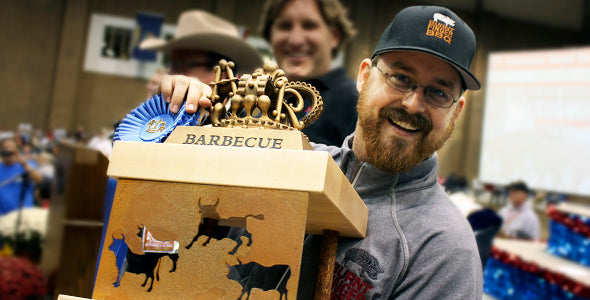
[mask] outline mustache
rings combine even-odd
[[[422,114],[409,114],[406,110],[402,108],[392,107],[385,107],[380,109],[379,114],[380,117],[387,118],[392,120],[396,122],[406,122],[417,128],[422,131],[427,133],[431,131],[433,127],[432,122],[428,119]]]

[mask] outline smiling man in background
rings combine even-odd
[[[286,74],[290,81],[303,81],[311,84],[319,91],[323,101],[324,109],[318,120],[302,130],[312,142],[341,146],[344,138],[354,131],[357,116],[355,108],[358,95],[356,91],[355,82],[348,76],[345,67],[333,67],[333,62],[337,55],[354,36],[356,32],[344,6],[337,0],[268,0],[264,7],[260,27],[260,33],[269,42],[278,65]],[[311,104],[307,103],[300,116],[301,118]]]

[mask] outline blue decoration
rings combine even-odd
[[[550,237],[548,241],[548,245],[547,252],[553,255],[571,260],[586,266],[590,266],[590,239],[576,232],[570,228],[560,223],[550,219],[549,225]],[[588,224],[587,218],[580,218],[584,223]],[[569,218],[573,218],[571,214]]]
[[[553,299],[584,300],[589,298],[582,297],[565,290],[560,286],[534,274],[519,269],[504,263],[494,258],[490,258],[487,262],[484,272],[484,293],[501,300],[530,300]]]
[[[164,141],[176,126],[193,126],[197,125],[199,117],[199,112],[192,114],[186,113],[184,103],[180,108],[178,113],[174,114],[169,111],[169,103],[166,103],[161,95],[154,95],[132,111],[125,117],[117,128],[114,135],[113,140],[151,142],[160,143]]]

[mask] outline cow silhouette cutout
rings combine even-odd
[[[159,253],[147,252],[143,254],[136,254],[131,251],[125,241],[125,237],[123,234],[121,239],[117,239],[113,237],[113,242],[109,248],[109,249],[115,253],[118,272],[117,280],[112,284],[116,287],[119,287],[121,279],[125,273],[144,274],[146,276],[145,280],[141,286],[145,287],[149,278],[151,281],[147,292],[151,292],[153,287],[154,279],[159,281],[159,271],[161,259],[166,256],[172,260],[173,266],[169,272],[175,272],[176,270],[177,262],[179,257],[177,253]],[[139,227],[138,237],[143,237],[143,232],[144,228]]]
[[[227,226],[220,226],[217,224],[236,224],[244,229],[240,236],[245,236],[248,240],[247,246],[251,246],[252,242],[252,235],[246,230],[246,218],[251,217],[260,220],[264,220],[264,215],[260,214],[256,215],[249,214],[243,217],[238,217],[222,218],[217,211],[217,206],[219,202],[219,198],[213,205],[201,205],[201,199],[199,199],[198,204],[202,220],[202,223],[199,227],[198,233],[186,247],[186,249],[190,249],[200,236],[206,235],[207,239],[200,246],[206,246],[212,238],[219,240],[226,237],[231,227]],[[237,245],[228,253],[234,255],[243,242],[241,238],[236,239]]]
[[[227,277],[232,280],[238,282],[242,287],[242,293],[238,299],[242,299],[243,295],[247,294],[246,299],[249,299],[252,289],[257,288],[265,291],[274,290],[278,291],[280,295],[279,300],[283,299],[287,300],[287,293],[288,295],[287,284],[291,275],[291,271],[289,265],[274,265],[267,267],[254,262],[244,264],[238,259],[239,264],[232,266],[228,265],[229,271]]]

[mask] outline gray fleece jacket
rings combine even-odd
[[[363,239],[340,238],[337,255],[333,285],[332,299],[482,299],[482,268],[473,232],[466,219],[453,204],[437,181],[437,159],[436,154],[409,171],[393,174],[382,171],[367,163],[357,161],[351,148],[353,138],[352,134],[344,142],[342,147],[314,144],[316,150],[328,151],[339,165],[369,209],[367,236]],[[321,240],[320,236],[308,236],[304,245],[298,295],[298,299],[312,299]]]

